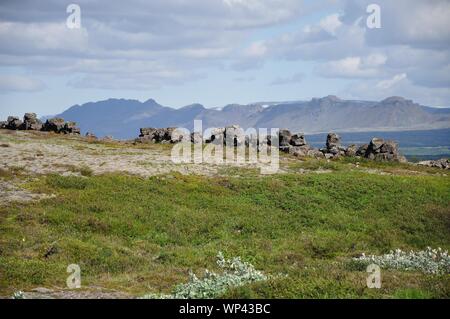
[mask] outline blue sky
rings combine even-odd
[[[49,0],[45,1],[1,1],[0,10],[0,118],[32,111],[40,116],[59,113],[72,105],[111,98],[154,99],[163,105],[179,107],[198,102],[208,107],[217,107],[232,103],[267,101],[301,100],[333,94],[342,98],[378,100],[394,95],[403,96],[429,106],[450,106],[450,0],[417,0],[376,1],[380,8],[381,29],[368,29],[366,22],[368,5],[375,1],[353,0],[326,0],[312,1],[290,0],[222,0],[77,1],[81,11],[81,29],[68,29],[66,8],[71,2]]]

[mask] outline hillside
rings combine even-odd
[[[42,132],[0,130],[0,195],[3,201],[0,211],[0,296],[7,297],[20,290],[26,297],[65,298],[133,298],[149,294],[170,293],[176,285],[187,282],[190,269],[201,278],[205,269],[220,272],[215,257],[221,251],[227,259],[238,256],[264,274],[263,280],[228,289],[215,296],[229,298],[448,298],[450,283],[448,273],[430,273],[415,269],[411,270],[382,268],[382,289],[367,289],[365,267],[352,259],[363,253],[381,255],[395,249],[419,251],[428,247],[450,249],[450,178],[447,171],[410,164],[386,163],[343,157],[333,160],[299,159],[287,154],[281,154],[280,173],[264,177],[251,165],[172,164],[169,159],[171,146],[156,144],[140,145],[124,142],[94,140],[76,136],[50,134]],[[74,263],[80,265],[82,289],[66,289],[67,266]]]
[[[99,136],[111,135],[116,138],[127,139],[136,137],[141,127],[184,127],[192,129],[194,119],[202,119],[204,127],[223,127],[229,125],[237,124],[243,127],[284,128],[309,134],[333,131],[344,132],[423,130],[450,128],[450,109],[438,109],[422,106],[412,101],[399,97],[391,97],[379,102],[371,101],[364,101],[342,100],[334,96],[328,96],[320,99],[312,99],[311,101],[258,103],[249,105],[228,105],[220,109],[208,109],[199,104],[194,104],[178,109],[163,106],[151,99],[142,103],[136,100],[112,99],[73,106],[58,116],[78,123],[83,132],[91,132]]]

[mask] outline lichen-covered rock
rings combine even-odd
[[[60,133],[67,134],[72,134],[79,135],[80,133],[80,129],[77,127],[75,122],[66,122],[63,127],[60,131]]]
[[[425,166],[438,168],[443,169],[450,169],[450,159],[446,158],[441,159],[437,160],[422,161],[417,164]]]
[[[362,156],[363,158],[366,154],[367,150],[369,146],[369,144],[364,144],[360,146],[359,146],[356,153],[357,156]]]
[[[345,149],[345,156],[352,157],[356,156],[358,149],[358,147],[354,144],[350,145]]]
[[[367,147],[364,156],[365,157],[372,160],[383,161],[387,161],[406,162],[406,158],[399,153],[398,146],[397,142],[391,141],[387,141],[380,138],[373,138]]]
[[[324,153],[317,149],[311,148],[313,149],[309,149],[307,153],[307,156],[317,158],[325,158]]]
[[[290,131],[285,129],[279,131],[279,146],[282,147],[287,147],[291,145],[291,141],[292,135]]]
[[[63,130],[65,123],[64,119],[60,118],[51,118],[53,119],[48,119],[43,126],[42,130],[44,131],[51,132],[59,133]]]
[[[303,146],[307,145],[305,137],[303,133],[298,133],[293,135],[292,136],[290,142],[291,145],[294,146]]]
[[[242,145],[245,141],[245,135],[243,129],[237,125],[233,125],[233,126],[226,127],[224,132],[225,140],[225,144],[228,145],[228,144],[236,146]]]
[[[373,154],[380,153],[381,151],[381,149],[384,144],[385,143],[383,139],[379,138],[374,138],[370,141],[369,145],[368,150],[370,153],[375,153]]]
[[[86,138],[96,140],[97,138],[98,137],[94,134],[90,132],[87,132],[85,135]]]
[[[327,136],[326,145],[327,149],[339,148],[341,145],[341,140],[339,136],[335,133],[329,133]]]
[[[201,133],[197,132],[192,132],[191,135],[191,143],[195,144],[199,144],[203,142],[203,138]]]
[[[10,130],[19,130],[23,123],[18,117],[14,116],[9,116],[7,120],[6,128]]]
[[[25,113],[22,124],[20,127],[21,130],[31,130],[40,131],[42,128],[42,123],[37,117],[36,113]]]
[[[310,147],[306,145],[302,146],[291,146],[289,150],[289,154],[290,153],[295,156],[299,157],[303,157],[308,156],[308,152],[310,151]]]
[[[321,150],[321,151],[325,156],[328,159],[341,156],[341,155],[345,155],[345,150],[346,149],[341,146],[341,140],[339,136],[335,133],[330,133],[327,135],[326,144],[326,148],[322,149]]]
[[[225,128],[213,128],[210,132],[208,137],[206,138],[205,142],[208,143],[224,143],[225,133]]]
[[[141,128],[139,137],[136,140],[136,142],[147,143],[177,143],[181,141],[186,134],[180,131],[173,127],[168,128]]]

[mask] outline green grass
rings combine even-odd
[[[226,257],[239,256],[267,274],[285,274],[269,281],[230,290],[224,297],[231,298],[435,298],[450,297],[450,276],[433,276],[420,273],[382,270],[382,289],[367,289],[365,283],[367,275],[364,270],[353,268],[348,260],[362,253],[380,254],[396,248],[420,250],[428,246],[450,249],[450,176],[375,175],[346,169],[352,162],[300,162],[294,169],[303,166],[310,169],[322,167],[333,172],[324,174],[282,174],[262,177],[255,174],[242,174],[238,177],[205,177],[171,174],[171,178],[160,176],[147,179],[121,175],[77,177],[47,176],[25,185],[35,191],[56,194],[56,198],[28,204],[12,204],[0,207],[0,294],[7,295],[16,290],[24,290],[38,286],[65,286],[67,264],[76,263],[81,267],[83,285],[93,285],[122,290],[138,295],[150,292],[169,292],[175,284],[186,281],[189,268],[200,275],[205,268],[215,269],[215,255],[222,250]],[[403,169],[402,164],[390,166],[392,170]],[[369,164],[387,169],[389,164]]]

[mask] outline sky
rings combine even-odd
[[[228,104],[270,101],[307,100],[332,94],[347,99],[380,100],[390,96],[402,96],[427,106],[450,107],[450,0],[314,0],[136,0],[118,1],[78,0],[64,1],[1,0],[0,5],[0,119],[33,111],[40,116],[58,114],[73,105],[112,98],[137,99],[143,101],[153,98],[160,104],[177,108],[194,103],[201,103],[206,107],[220,107]],[[66,8],[73,3],[80,8],[80,24],[73,28],[73,11]],[[367,7],[375,3],[380,10],[378,17]],[[375,29],[368,21],[380,23]]]

